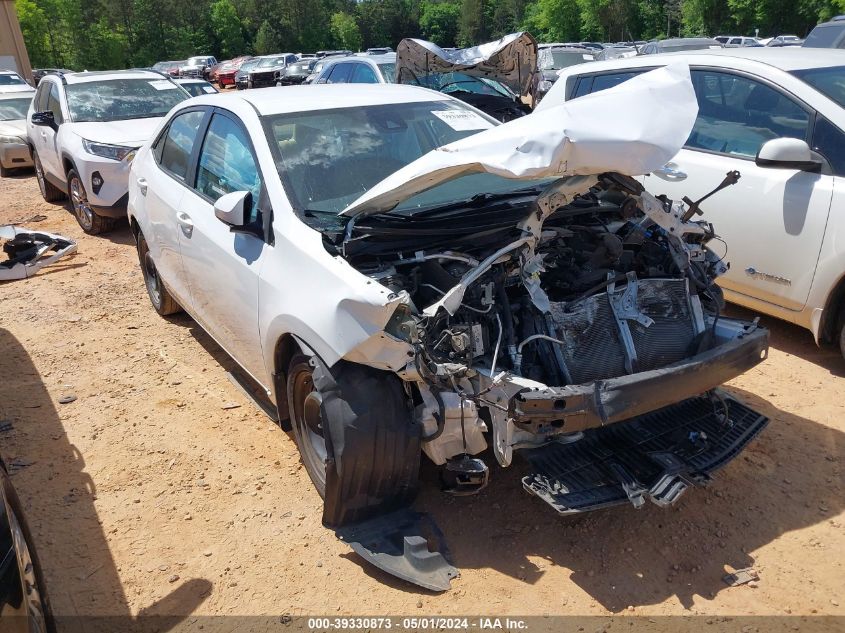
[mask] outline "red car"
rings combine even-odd
[[[227,86],[235,86],[235,75],[243,63],[249,59],[251,59],[251,56],[243,56],[221,64],[217,71],[216,81],[221,88]]]

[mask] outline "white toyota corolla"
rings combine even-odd
[[[519,450],[535,472],[523,480],[525,488],[562,514],[622,503],[667,505],[732,459],[766,425],[766,419],[716,388],[766,358],[768,333],[754,324],[720,317],[714,280],[726,266],[707,246],[713,227],[693,220],[683,204],[652,197],[632,177],[663,165],[686,141],[697,111],[688,69],[682,65],[654,71],[613,90],[502,125],[447,95],[405,85],[331,85],[292,87],[198,97],[177,106],[132,164],[128,211],[149,296],[160,315],[184,309],[267,391],[284,429],[292,429],[303,463],[324,501],[324,522],[373,563],[432,590],[446,589],[456,570],[426,547],[416,515],[407,510],[416,488],[421,453],[440,466],[446,491],[472,495],[486,486],[490,471],[480,455],[492,444],[494,458],[505,467]],[[617,116],[620,99],[629,113],[623,122]]]

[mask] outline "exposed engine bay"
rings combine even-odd
[[[423,450],[435,463],[455,467],[457,487],[470,491],[486,482],[486,468],[467,457],[485,451],[491,434],[498,462],[508,466],[514,449],[538,447],[548,442],[578,439],[582,431],[629,418],[716,388],[725,378],[714,373],[709,384],[695,383],[688,394],[677,392],[630,401],[630,389],[624,399],[603,399],[599,392],[613,380],[641,376],[690,360],[732,340],[747,336],[757,325],[720,318],[721,292],[713,281],[728,268],[709,244],[718,238],[710,224],[689,218],[697,208],[649,194],[632,178],[610,172],[596,177],[563,179],[540,189],[525,189],[502,198],[478,196],[467,203],[410,214],[380,214],[350,222],[342,233],[324,232],[327,247],[404,300],[385,328],[386,334],[413,347],[412,359],[400,373],[415,404],[415,415],[423,430]],[[762,359],[755,353],[752,365]]]

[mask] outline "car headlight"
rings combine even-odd
[[[0,135],[0,144],[26,144],[26,140],[23,137],[19,136],[4,135]]]
[[[99,143],[94,142],[83,139],[83,147],[89,153],[98,156],[111,159],[117,161],[121,161],[125,159],[131,160],[134,156],[138,148],[129,147]]]

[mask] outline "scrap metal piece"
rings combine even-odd
[[[742,585],[750,582],[759,580],[759,575],[757,571],[752,568],[743,568],[723,576],[723,581],[729,586],[733,587]]]
[[[16,226],[9,225],[0,227],[0,238],[4,239],[3,250],[8,256],[8,260],[0,262],[0,281],[7,281],[24,279],[32,276],[42,268],[54,263],[63,257],[73,254],[77,251],[77,245],[75,241],[59,235],[43,232],[38,232]]]
[[[366,561],[394,576],[429,590],[440,592],[450,589],[450,583],[460,572],[447,561],[449,555],[443,535],[429,515],[403,509],[339,528],[335,532],[336,536],[348,545]]]

